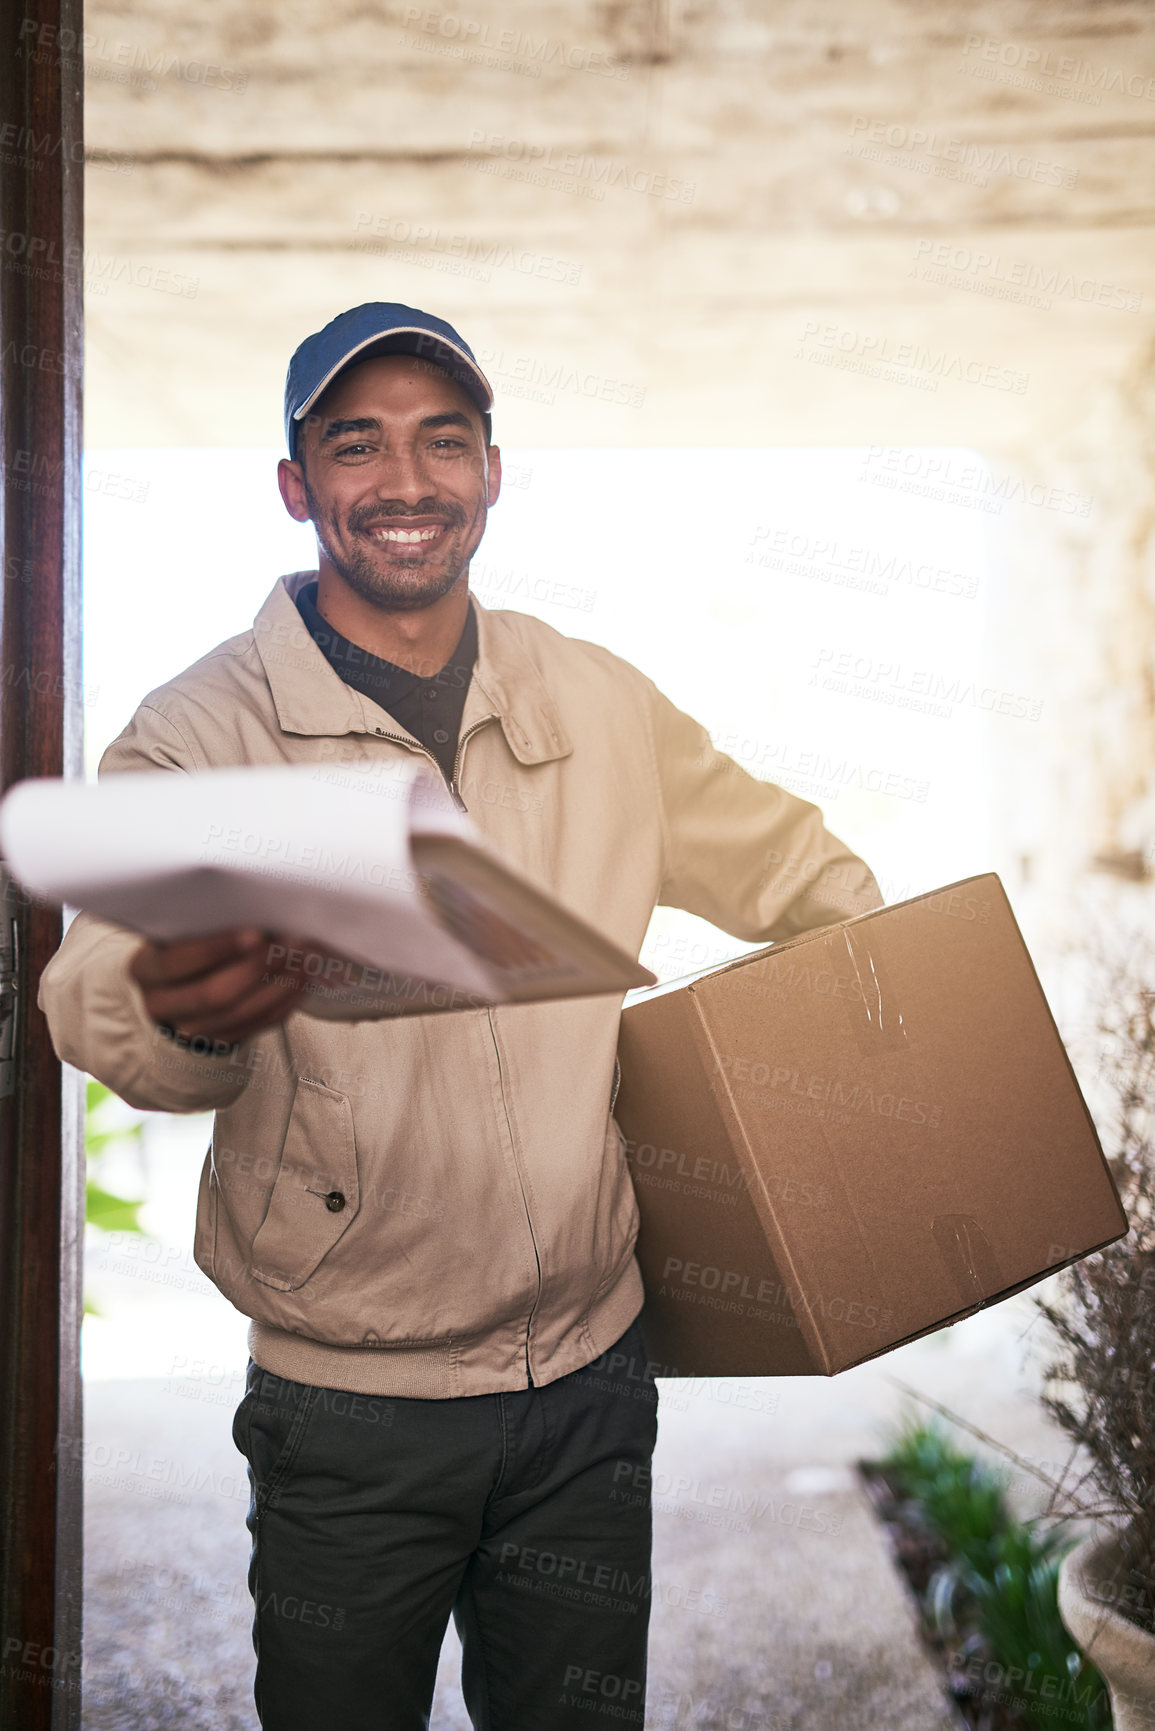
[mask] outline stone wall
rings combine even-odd
[[[1155,842],[1151,547],[1155,11],[1148,2],[954,5],[942,0],[762,0],[512,3],[331,0],[324,7],[274,0],[190,10],[165,0],[94,0],[87,14],[90,443],[275,443],[285,359],[300,338],[341,307],[377,297],[431,306],[462,328],[495,379],[500,437],[512,445],[859,444],[974,446],[1018,503],[991,520],[1001,571],[990,649],[1006,676],[1042,703],[1037,723],[998,730],[993,764],[1008,885],[1050,930],[1070,925],[1091,858],[1136,873]]]

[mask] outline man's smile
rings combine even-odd
[[[431,542],[441,536],[447,527],[443,524],[429,527],[406,529],[383,526],[369,531],[371,538],[388,545],[414,546]]]
[[[413,557],[435,549],[454,527],[445,517],[426,515],[422,517],[402,518],[398,517],[356,526],[355,531],[381,547]]]

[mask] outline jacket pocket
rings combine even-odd
[[[346,1231],[359,1210],[360,1199],[352,1111],[348,1098],[304,1076],[298,1080],[277,1174],[266,1214],[252,1244],[249,1269],[254,1279],[282,1291],[291,1291],[303,1285]]]

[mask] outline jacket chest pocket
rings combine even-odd
[[[352,1113],[349,1098],[303,1076],[298,1081],[279,1166],[266,1215],[252,1243],[249,1268],[254,1279],[279,1290],[292,1291],[304,1284],[347,1229],[359,1210],[360,1198]]]

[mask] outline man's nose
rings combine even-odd
[[[378,493],[381,498],[402,500],[412,507],[431,497],[437,491],[422,452],[401,451],[390,454],[379,481]]]

